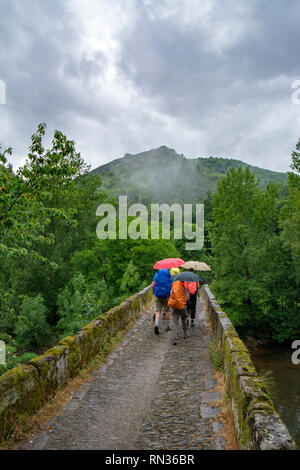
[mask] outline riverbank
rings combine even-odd
[[[277,411],[286,425],[290,433],[294,439],[298,447],[300,447],[300,365],[294,365],[292,362],[292,354],[294,351],[291,347],[292,343],[284,345],[279,345],[275,343],[269,343],[254,346],[247,344],[250,354],[257,371],[271,370],[272,371],[278,387],[278,393],[272,398]]]

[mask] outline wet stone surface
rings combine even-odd
[[[194,328],[189,329],[190,338],[184,339],[182,335],[174,346],[170,341],[171,332],[164,332],[164,324],[161,319],[159,336],[154,335],[154,325],[151,321],[151,314],[149,310],[142,314],[131,330],[124,336],[122,342],[108,358],[106,364],[93,373],[93,379],[74,394],[73,399],[60,411],[60,415],[47,423],[45,431],[31,438],[22,449],[97,449],[101,450],[168,449],[226,449],[226,442],[219,434],[224,428],[218,417],[220,410],[214,403],[221,396],[213,390],[217,384],[212,366],[208,356],[207,345],[209,338],[205,317],[198,299],[198,309]]]

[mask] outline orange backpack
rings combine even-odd
[[[168,302],[168,306],[172,308],[174,310],[182,310],[185,308],[187,300],[184,284],[183,283],[179,281],[175,281],[172,285],[170,296]]]

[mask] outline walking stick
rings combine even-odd
[[[150,309],[150,324],[152,327],[153,322],[154,308],[154,297],[153,295]]]

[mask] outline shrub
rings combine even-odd
[[[89,285],[82,274],[78,274],[72,278],[68,286],[64,288],[62,292],[58,296],[58,305],[59,307],[58,314],[60,318],[57,325],[59,331],[65,335],[72,335],[79,331],[82,327],[101,314],[101,312],[105,312],[106,308],[109,303],[107,288],[105,281],[100,281]]]
[[[120,288],[121,292],[125,293],[132,294],[138,291],[141,283],[137,268],[133,265],[133,261],[130,261],[130,262],[127,267],[127,268],[122,277]]]

